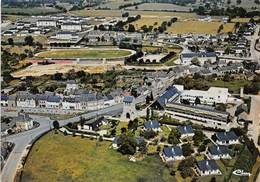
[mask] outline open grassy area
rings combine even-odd
[[[245,87],[244,86],[250,83],[250,81],[244,80],[233,80],[229,82],[225,82],[221,80],[212,80],[209,84],[209,86],[225,87],[227,87],[231,93],[239,93],[241,87]]]
[[[143,161],[137,162],[129,162],[127,157],[110,148],[111,143],[105,141],[98,143],[94,140],[86,139],[87,138],[81,139],[80,137],[64,136],[61,134],[55,134],[51,132],[44,136],[34,145],[25,165],[22,178],[22,182],[38,181],[36,182],[56,181],[69,182],[74,181],[81,182],[97,182],[101,181],[106,182],[110,181],[117,182],[128,181],[126,182],[147,181],[152,182],[173,181],[174,177],[170,176],[168,169],[164,167],[161,160],[157,157],[153,156],[146,157]]]
[[[219,22],[211,22],[197,21],[191,20],[193,21],[178,21],[172,24],[173,25],[167,28],[167,32],[177,34],[187,33],[200,34],[216,34],[219,28],[219,26],[223,23]],[[233,31],[234,23],[228,23],[223,25],[224,27],[223,31],[221,32],[231,32]]]
[[[53,8],[33,7],[35,8],[14,8],[6,7],[2,7],[2,14],[9,14],[26,15],[24,14],[29,15],[38,15],[43,14],[41,15],[48,14],[57,13],[61,12],[60,10]]]
[[[106,58],[123,57],[131,54],[131,52],[126,50],[107,50],[99,49],[101,50],[83,49],[65,49],[61,50],[54,50],[50,51],[42,52],[37,55],[37,57],[52,58]]]

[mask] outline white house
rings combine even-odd
[[[56,20],[48,19],[39,19],[36,23],[37,27],[56,27],[57,25],[57,24]]]
[[[33,128],[34,124],[34,122],[32,118],[30,118],[28,114],[24,113],[18,113],[18,117],[13,118],[16,124],[16,129],[19,130],[28,130],[32,128]]]
[[[64,91],[65,93],[70,94],[78,90],[79,89],[78,85],[75,80],[68,80],[66,84],[66,87]]]
[[[61,107],[61,103],[62,99],[60,96],[48,96],[46,103],[46,108],[53,109],[59,109]]]
[[[177,146],[173,147],[164,147],[163,152],[162,150],[161,156],[165,162],[169,162],[177,160],[182,160],[186,157],[183,156],[183,154],[182,150],[180,146]]]
[[[209,147],[208,146],[208,151],[207,153],[210,159],[218,160],[221,159],[231,159],[231,156],[229,154],[229,150],[227,146],[219,145],[213,145]]]
[[[61,30],[64,31],[81,31],[82,29],[82,28],[81,24],[74,23],[70,22],[66,22],[68,23],[63,23],[61,26]]]
[[[62,108],[66,110],[79,110],[81,109],[80,98],[81,97],[66,97],[64,98],[63,99],[62,104]]]
[[[182,53],[180,57],[181,61],[182,64],[187,65],[192,64],[192,60],[196,60],[197,59],[200,65],[204,65],[206,61],[208,61],[212,63],[215,63],[217,59],[216,53],[214,52],[203,52],[195,53],[191,52],[193,53]]]
[[[51,39],[66,40],[75,40],[79,39],[79,35],[75,32],[65,31],[61,31],[63,32],[59,32],[52,36],[51,35]]]
[[[213,105],[215,103],[227,103],[228,98],[230,95],[228,92],[228,88],[214,87],[210,87],[207,91],[197,90],[192,90],[194,89],[188,90],[179,90],[181,91],[180,100],[187,100],[191,103],[195,103],[196,98],[199,98],[201,104]]]
[[[36,102],[35,95],[34,95],[27,93],[25,94],[19,94],[17,95],[16,106],[19,107],[24,107],[35,108],[36,106]]]
[[[1,102],[0,100],[1,104],[1,107],[5,107],[8,106],[8,96],[6,95],[1,95]]]
[[[102,116],[100,117],[96,117],[85,121],[83,125],[84,126],[80,126],[79,124],[78,128],[82,130],[86,130],[95,131],[99,130],[100,126],[105,125],[103,124],[107,124],[107,120]]]
[[[157,132],[161,131],[160,127],[160,123],[156,120],[152,120],[144,122],[144,130],[152,130],[156,132]]]
[[[192,137],[194,136],[194,132],[191,125],[187,125],[183,126],[178,126],[177,129],[180,133],[181,134],[181,138]]]
[[[216,143],[219,145],[227,145],[238,144],[239,142],[239,137],[233,132],[235,131],[231,131],[227,132],[217,132],[215,136],[216,136]]]
[[[220,175],[222,174],[218,166],[214,160],[200,160],[202,161],[197,161],[197,168],[196,168],[198,173],[202,176],[211,175]]]

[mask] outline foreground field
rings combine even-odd
[[[179,21],[175,23],[170,27],[168,27],[167,32],[177,34],[187,33],[200,34],[216,34],[219,28],[219,26],[223,23],[219,22],[213,22],[195,21]],[[221,32],[232,32],[234,27],[234,23],[228,23],[223,25],[224,27],[223,31]]]
[[[174,177],[170,176],[168,169],[164,167],[160,159],[152,156],[148,157],[143,161],[134,163],[133,162],[129,162],[127,156],[124,156],[110,148],[111,143],[105,141],[97,143],[96,140],[82,139],[78,137],[64,136],[61,134],[56,134],[50,132],[38,141],[34,146],[25,165],[22,178],[22,182],[38,181],[36,182],[56,181],[69,182],[73,181],[84,182],[97,182],[101,181],[106,182],[110,181],[117,182],[128,181],[126,182],[146,181],[153,182],[174,181]]]
[[[37,54],[37,57],[52,58],[110,58],[123,57],[131,54],[131,51],[125,50],[105,50],[99,49],[101,50],[83,49],[64,49],[62,50],[55,50],[43,52]]]

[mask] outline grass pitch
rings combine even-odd
[[[54,50],[50,51],[42,52],[37,55],[37,57],[52,58],[97,58],[95,59],[102,58],[112,58],[123,57],[131,54],[131,52],[127,50],[105,50],[99,49],[101,50],[89,49],[64,49],[62,50]]]

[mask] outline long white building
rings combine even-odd
[[[227,103],[228,98],[230,95],[228,92],[228,88],[214,87],[210,87],[207,91],[197,90],[184,90],[184,87],[181,85],[175,85],[176,88],[181,92],[180,96],[180,100],[187,100],[191,103],[194,103],[197,97],[198,99],[199,97],[201,104],[213,105],[215,103]]]

